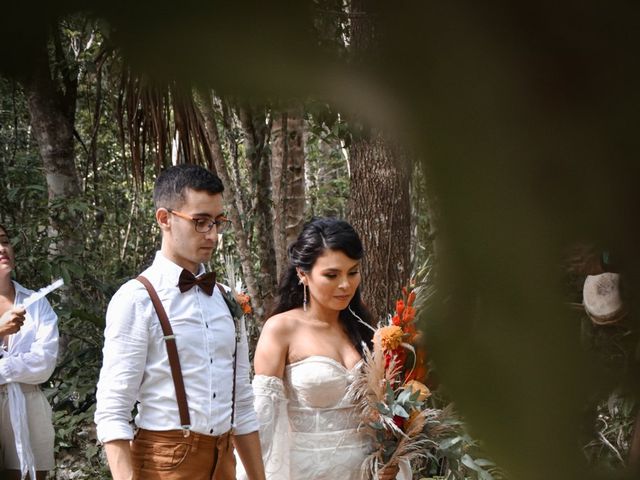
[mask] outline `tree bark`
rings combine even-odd
[[[289,109],[287,120],[287,137],[288,155],[286,185],[286,200],[285,207],[286,217],[285,230],[286,246],[297,239],[304,223],[305,209],[305,167],[304,144],[304,115],[301,107]]]
[[[240,203],[237,185],[230,177],[224,157],[221,145],[219,133],[215,119],[215,114],[210,95],[200,92],[196,92],[197,103],[201,110],[204,118],[208,142],[216,169],[225,187],[225,198],[229,217],[232,222],[238,250],[244,281],[247,287],[247,291],[252,300],[252,305],[256,313],[260,314],[264,310],[253,268],[250,249],[246,231],[246,226],[240,214]]]
[[[273,112],[272,139],[271,172],[272,181],[273,221],[273,233],[277,275],[278,280],[281,277],[284,266],[287,260],[286,248],[285,223],[284,219],[285,215],[284,207],[285,195],[285,186],[287,171],[288,152],[287,139],[287,112]]]
[[[272,199],[271,194],[271,186],[270,163],[266,147],[269,140],[270,128],[264,111],[244,105],[239,107],[239,116],[243,130],[245,151],[251,170],[251,186],[254,191],[252,209],[255,220],[255,231],[256,249],[259,260],[259,271],[257,279],[261,299],[266,308],[269,309],[276,290],[277,280],[276,262],[272,231],[273,227],[271,208]]]
[[[411,274],[410,253],[411,218],[409,196],[409,167],[402,164],[402,160],[398,152],[392,149],[380,133],[371,138],[355,140],[350,146],[351,188],[348,205],[349,219],[361,238],[365,249],[365,256],[362,263],[363,297],[376,319],[382,318],[390,312],[394,301],[399,295],[402,287],[408,283]]]
[[[33,134],[37,141],[42,159],[48,187],[49,202],[52,206],[50,220],[54,235],[62,234],[62,244],[70,254],[69,247],[79,246],[79,239],[72,233],[79,230],[77,226],[79,219],[60,214],[65,205],[63,201],[79,197],[80,188],[74,156],[74,124],[77,88],[77,80],[63,67],[60,83],[54,80],[51,70],[46,38],[43,38],[40,46],[33,54],[33,69],[20,79],[25,91]],[[63,91],[60,84],[65,85]]]
[[[271,166],[273,213],[273,231],[277,273],[279,279],[288,264],[287,246],[296,239],[302,228],[304,222],[305,206],[305,168],[304,145],[304,121],[302,108],[292,107],[281,112],[275,113],[272,128],[272,151]]]
[[[381,133],[374,130],[362,129],[355,134],[349,149],[349,159],[351,182],[348,215],[353,225],[361,236],[365,250],[365,257],[362,263],[363,295],[375,318],[379,319],[391,312],[394,300],[399,296],[401,288],[409,282],[411,274],[410,239],[411,234],[410,181],[411,166],[404,162],[400,150]],[[352,58],[355,64],[374,54],[379,41],[376,35],[376,2],[369,0],[353,0],[351,4],[352,32]]]

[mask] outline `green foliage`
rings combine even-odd
[[[38,288],[61,276],[67,286],[49,297],[58,315],[61,343],[58,365],[45,389],[53,408],[56,437],[56,455],[59,461],[57,476],[64,476],[69,469],[88,478],[101,478],[106,471],[102,457],[98,454],[92,417],[95,407],[95,388],[101,362],[102,334],[106,305],[118,286],[149,264],[157,247],[159,234],[153,218],[151,190],[155,173],[152,159],[144,160],[142,182],[134,185],[130,169],[130,154],[118,126],[119,76],[122,66],[104,47],[100,31],[80,18],[68,18],[61,21],[60,48],[78,81],[78,98],[75,114],[77,139],[75,155],[81,193],[77,198],[49,201],[46,181],[38,148],[30,131],[28,110],[24,94],[17,83],[0,78],[0,221],[10,229],[17,256],[16,279],[30,288]],[[309,118],[307,125],[312,132],[307,140],[310,205],[308,215],[344,215],[344,205],[348,190],[348,169],[339,138],[344,125],[337,121],[330,130]],[[226,105],[226,117],[218,119],[225,154],[241,192],[248,231],[253,232],[250,169],[244,149],[242,128],[231,105]],[[232,256],[238,268],[234,235],[228,234],[222,243],[219,257]],[[250,316],[247,326],[253,346],[259,334],[259,326]],[[227,265],[214,259],[213,269],[222,272]],[[61,64],[55,63],[54,74],[62,75]],[[255,255],[254,264],[259,269],[259,259]],[[54,218],[58,231],[51,227]]]
[[[45,390],[54,410],[57,456],[64,466],[81,471],[78,478],[108,478],[96,445],[92,422],[106,305],[117,287],[149,263],[157,245],[158,231],[152,220],[150,185],[154,176],[152,147],[142,157],[142,182],[134,185],[129,167],[131,155],[118,130],[120,60],[109,54],[101,33],[108,31],[79,16],[62,21],[60,52],[70,61],[72,77],[78,79],[76,166],[80,176],[81,195],[63,202],[50,202],[39,153],[30,130],[26,99],[17,83],[0,78],[0,222],[10,227],[18,258],[17,279],[28,287],[38,288],[58,276],[64,277],[67,288],[50,296],[59,315],[62,338],[59,363]],[[472,118],[498,109],[481,109],[449,84],[429,115],[435,120],[429,138],[432,156],[443,160],[430,163],[440,178],[441,200],[449,202],[448,221],[454,243],[449,245],[463,271],[462,297],[438,299],[457,307],[455,316],[441,318],[451,334],[439,336],[441,366],[460,365],[459,369],[442,370],[458,382],[457,391],[477,418],[485,419],[484,432],[491,432],[492,397],[473,388],[480,378],[489,386],[503,381],[510,402],[500,415],[538,408],[548,416],[536,419],[557,422],[569,416],[578,403],[562,400],[581,384],[565,373],[550,376],[558,383],[548,382],[547,372],[564,370],[558,364],[573,359],[573,330],[567,333],[561,321],[552,326],[528,303],[531,291],[512,286],[512,271],[520,272],[529,286],[529,271],[536,273],[539,265],[551,266],[534,246],[554,238],[567,238],[567,232],[540,221],[539,197],[527,197],[527,192],[539,192],[539,185],[516,182],[521,174],[508,171],[521,165],[512,159],[512,150],[528,151],[513,134],[510,148],[496,148],[505,137],[488,135],[465,122],[460,131],[446,130],[448,116],[442,116],[437,104],[469,105],[475,115],[458,112],[457,118]],[[309,104],[306,139],[308,215],[345,215],[345,200],[349,194],[349,170],[345,151],[353,132],[334,109],[321,104]],[[591,465],[617,469],[626,457],[636,402],[634,396],[608,382],[609,389],[586,415],[588,427],[584,451]],[[460,423],[453,423],[453,434],[437,446],[421,473],[435,479],[499,479],[501,475]],[[425,240],[412,252],[416,265],[426,265],[433,256],[438,223],[432,214],[437,199],[430,197],[429,173],[416,165],[413,199],[416,236]],[[616,327],[607,331],[587,332],[593,348],[607,349],[602,363],[623,371],[616,379],[637,371],[637,333]],[[219,121],[228,162],[238,162],[237,179],[243,190],[247,230],[253,232],[250,175],[238,122]],[[329,50],[345,44],[335,39],[349,34],[349,19],[341,14],[320,17],[314,26],[325,35],[320,41]],[[476,289],[488,287],[499,293],[497,303],[501,308],[474,319]],[[542,371],[547,389],[528,404],[530,394],[516,381]],[[583,198],[561,175],[557,192],[550,182],[548,199]],[[565,170],[584,185],[601,184],[602,169],[585,167],[599,181],[587,182],[568,165]],[[575,211],[560,203],[547,210],[550,217]],[[222,245],[226,254],[236,250],[232,235]],[[460,163],[442,154],[454,144]],[[559,130],[556,138],[589,137]],[[556,158],[534,148],[530,158]],[[50,228],[52,217],[64,225],[58,232]],[[606,210],[593,209],[601,214],[589,218],[609,219]],[[250,334],[256,339],[259,326],[249,323]],[[392,413],[402,416],[408,410],[400,404]],[[577,373],[576,362],[565,365],[567,372]],[[509,112],[519,110],[507,95]],[[54,73],[59,80],[62,64],[55,63]],[[509,206],[502,215],[496,215],[496,206]],[[616,231],[603,221],[600,231]],[[550,287],[540,284],[542,300]],[[559,152],[589,150],[558,147]],[[540,346],[529,356],[528,345]],[[537,172],[531,163],[523,171]],[[517,371],[510,379],[498,376]],[[499,131],[488,121],[489,132]],[[515,453],[503,444],[502,452]],[[480,82],[466,82],[477,89]],[[466,360],[473,353],[474,366]],[[527,209],[525,199],[536,207]],[[535,459],[543,465],[550,459]],[[314,2],[325,12],[324,3]],[[490,139],[479,144],[475,138]],[[525,440],[539,440],[531,434]],[[551,329],[557,334],[549,341]],[[527,309],[514,309],[519,303]]]
[[[485,458],[480,442],[470,436],[462,420],[448,408],[440,424],[446,433],[435,439],[435,445],[426,452],[424,457],[414,463],[414,477],[423,480],[506,480],[506,476],[492,461]],[[429,403],[434,403],[434,398],[430,398]],[[442,399],[436,399],[435,403],[440,403]]]
[[[346,148],[342,139],[342,134],[345,124],[339,120],[337,115],[330,121],[322,115],[308,115],[307,120],[307,133],[305,147],[305,163],[307,182],[307,218],[314,216],[335,216],[343,218],[346,216],[345,207],[349,192],[349,175]]]
[[[53,408],[59,476],[66,469],[74,470],[75,478],[107,478],[103,459],[98,453],[93,424],[96,383],[101,362],[102,334],[107,303],[117,287],[137,272],[151,257],[157,235],[153,222],[149,191],[134,189],[123,163],[116,124],[105,116],[101,117],[94,158],[85,148],[76,148],[76,162],[82,190],[80,197],[53,202],[48,199],[47,185],[36,145],[29,131],[29,121],[24,94],[16,83],[0,79],[0,214],[0,222],[9,227],[17,258],[16,279],[28,287],[36,289],[48,284],[53,278],[63,277],[66,286],[48,297],[58,315],[61,338],[58,364],[51,378],[43,388]],[[95,98],[95,68],[88,68],[96,48],[84,50],[78,63],[82,76],[79,91],[80,99]],[[90,145],[89,139],[94,131],[92,102],[79,102],[76,117],[76,129],[83,142],[77,145]],[[77,31],[64,45],[87,43],[87,37]],[[113,110],[114,91],[103,97],[105,111]],[[52,217],[62,226],[58,232],[50,227]]]

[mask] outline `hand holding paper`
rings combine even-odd
[[[22,302],[22,306],[25,308],[29,307],[32,304],[63,285],[65,284],[62,278],[59,278],[49,285],[35,292],[28,297]]]

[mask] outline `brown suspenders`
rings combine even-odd
[[[181,427],[185,436],[189,436],[191,424],[187,399],[184,384],[175,338],[170,322],[161,301],[158,296],[156,290],[146,277],[140,275],[136,279],[144,285],[148,292],[160,322],[166,346],[171,373],[175,389],[178,406]],[[235,403],[237,352],[237,344],[239,340],[239,333],[233,313],[230,310],[235,328],[235,344],[234,353],[232,397],[231,426],[233,430],[235,418]],[[225,293],[223,287],[218,283],[217,285],[226,302]]]

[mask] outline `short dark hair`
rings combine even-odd
[[[213,195],[224,192],[224,187],[219,177],[210,171],[198,165],[190,164],[181,164],[168,168],[161,173],[156,180],[154,188],[153,201],[156,209],[163,207],[177,208],[185,201],[185,190],[190,189],[197,191],[204,191]]]
[[[10,237],[10,235],[9,231],[4,225],[0,224],[0,230],[3,230],[5,234],[9,237]]]

